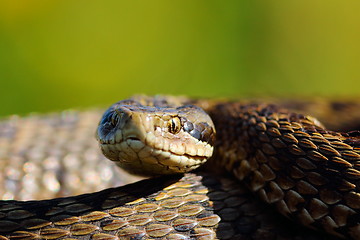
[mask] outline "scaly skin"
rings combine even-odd
[[[215,105],[209,112],[217,129],[216,153],[213,164],[223,166],[240,180],[244,182],[252,191],[257,193],[263,201],[275,206],[284,215],[297,221],[306,226],[323,230],[336,236],[358,239],[360,238],[360,226],[359,222],[360,206],[359,182],[360,174],[358,162],[360,161],[360,143],[359,132],[354,132],[347,134],[329,131],[322,127],[313,118],[298,114],[294,114],[270,105],[242,105],[237,103]]]
[[[218,177],[197,173],[197,175],[187,173],[183,179],[168,177],[157,180],[147,180],[138,184],[84,196],[65,199],[25,203],[2,201],[0,209],[0,223],[3,234],[0,239],[13,238],[30,239],[41,237],[46,238],[113,239],[131,237],[158,239],[165,237],[179,239],[185,236],[202,239],[211,239],[215,237],[222,239],[329,239],[329,237],[293,225],[256,200],[245,188],[227,177]],[[50,160],[55,156],[56,161],[77,162],[79,167],[81,159],[92,159],[87,168],[89,172],[99,169],[99,163],[104,161],[96,150],[92,151],[94,143],[92,136],[94,131],[92,122],[97,122],[100,116],[98,111],[76,113],[26,118],[18,118],[0,123],[0,163],[6,171],[0,178],[0,183],[11,187],[3,187],[6,197],[26,198],[26,195],[15,195],[19,192],[24,192],[23,176],[27,175],[46,183],[47,178],[40,176],[45,172],[29,173],[32,168],[21,168],[24,162],[38,166],[43,163],[49,167],[40,167],[46,171],[60,172],[62,176],[71,176],[64,164],[52,165]],[[255,163],[253,158],[245,168],[259,169],[255,177],[236,171],[238,177],[244,176],[246,183],[256,190],[260,185],[264,191],[258,190],[263,199],[270,200],[277,199],[284,194],[274,191],[275,183],[286,194],[300,186],[285,189],[281,188],[281,177],[268,180],[261,167],[264,163]],[[56,196],[62,195],[69,186],[76,185],[73,189],[80,188],[87,185],[86,178],[82,176],[74,185],[70,177],[61,177],[62,181],[58,181],[59,186],[55,192]],[[223,148],[218,148],[217,155],[231,163],[232,155],[244,156],[242,149],[233,151],[230,144],[225,144]],[[246,132],[257,131],[261,137],[270,130],[261,128],[263,123],[267,126],[268,121],[256,121]],[[110,165],[102,165],[101,170],[110,172],[115,182],[122,179]],[[339,229],[340,234],[357,239],[356,230],[346,225],[350,231],[346,233],[345,228]],[[312,185],[309,174],[313,171],[300,169],[308,175],[299,179]],[[237,104],[227,110],[221,106],[226,116],[232,116]],[[43,189],[28,189],[34,199],[37,193],[47,192]],[[250,160],[256,151],[250,149],[245,158]],[[331,205],[331,214],[336,213],[337,203]],[[36,198],[52,198],[52,191],[48,191],[49,195],[40,196]],[[165,216],[176,216],[166,220],[161,211],[168,211]],[[249,149],[260,143],[250,141]],[[222,124],[220,119],[214,120],[216,125]],[[290,213],[299,216],[299,209]],[[273,203],[282,208],[280,200]],[[213,108],[217,103],[205,103]],[[225,136],[220,133],[218,143]],[[40,130],[39,125],[44,126],[46,130]],[[267,152],[267,146],[259,149]],[[323,225],[311,223],[317,228]],[[257,180],[255,186],[250,179]],[[29,140],[21,142],[24,136]],[[49,151],[50,146],[57,150]],[[73,167],[76,172],[82,169]],[[347,201],[345,196],[340,202]],[[37,144],[31,144],[35,138]],[[181,206],[186,209],[179,212]],[[197,102],[204,107],[204,102]],[[13,174],[14,170],[21,174]],[[117,207],[121,207],[119,215]],[[125,212],[130,210],[130,216]],[[140,219],[133,219],[140,215]],[[111,230],[108,226],[115,226]],[[107,187],[101,184],[100,188]],[[226,141],[232,140],[226,137]],[[67,194],[73,194],[70,190]],[[145,208],[149,211],[141,210]]]

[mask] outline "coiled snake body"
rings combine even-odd
[[[204,100],[190,100],[185,98],[140,96],[114,104],[105,113],[99,125],[97,134],[103,153],[109,158],[128,171],[138,174],[152,175],[182,173],[196,168],[209,157],[214,149],[214,154],[202,170],[212,174],[200,172],[160,177],[121,187],[104,190],[96,193],[41,201],[0,201],[0,239],[75,239],[214,239],[314,239],[345,238],[360,239],[359,209],[360,205],[359,182],[360,140],[358,131],[343,133],[327,130],[314,118],[288,111],[274,105]],[[9,131],[12,121],[3,122],[3,145],[11,142]],[[339,113],[350,106],[332,103],[333,111]],[[65,178],[60,165],[54,177],[61,183]],[[320,230],[320,234],[288,222],[287,218],[310,228]],[[31,159],[25,156],[24,163],[31,166]],[[352,113],[359,105],[351,104]],[[6,165],[9,161],[5,157],[1,164]],[[103,171],[108,167],[93,167]],[[274,209],[287,217],[278,216]],[[258,198],[270,205],[262,204]],[[232,173],[234,180],[226,173]],[[70,152],[71,148],[64,150]]]

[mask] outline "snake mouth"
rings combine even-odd
[[[130,137],[128,138],[127,139],[127,140],[134,141],[142,141],[138,138],[134,137]]]
[[[197,144],[190,144],[185,142],[190,140],[187,138],[172,142],[168,141],[162,141],[165,139],[162,136],[153,138],[153,134],[149,133],[145,136],[136,136],[132,134],[124,138],[120,141],[113,142],[109,140],[107,141],[100,141],[101,148],[105,156],[127,171],[135,174],[149,176],[163,174],[181,173],[188,172],[202,165],[212,154],[213,148],[210,144],[197,141]],[[123,132],[119,132],[116,134],[123,134]]]

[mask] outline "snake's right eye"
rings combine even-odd
[[[169,131],[170,133],[175,134],[179,132],[180,132],[181,128],[182,128],[181,123],[181,119],[180,121],[179,117],[175,117],[173,118],[168,121],[168,125]]]

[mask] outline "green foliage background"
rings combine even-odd
[[[89,106],[105,106],[136,93],[157,94],[184,94],[194,96],[311,96],[357,96],[360,92],[360,2],[356,0],[342,1],[331,0],[309,1],[243,1],[239,0],[217,1],[213,0],[183,1],[132,1],[109,0],[102,1],[80,0],[34,0],[30,1],[10,0],[0,0],[0,116],[16,113],[42,112]]]

